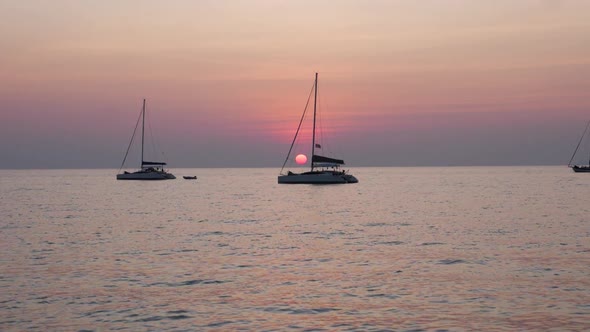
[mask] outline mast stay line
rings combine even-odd
[[[568,166],[571,166],[571,162],[572,162],[580,146],[582,141],[585,136],[587,131],[590,126],[590,121],[588,121],[587,125],[580,139],[572,156],[568,164]]]
[[[308,97],[304,110],[303,114],[301,118],[295,135],[285,160],[283,164],[280,173],[281,175],[288,160],[293,147],[297,138],[299,132],[307,110],[312,93],[315,87],[316,83],[314,81],[314,83]]]
[[[135,137],[136,131],[138,127],[143,111],[143,107],[141,112],[140,110],[140,114],[138,118],[129,144],[125,155],[122,163],[119,169],[119,173],[123,167],[129,152],[131,146]]]

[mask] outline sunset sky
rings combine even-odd
[[[460,0],[388,1],[259,1],[124,1],[0,0],[0,168],[119,168],[144,99],[147,99],[151,127],[170,167],[281,167],[313,83],[314,73],[319,71],[322,121],[331,148],[351,166],[406,166],[567,164],[590,115],[590,1],[527,0],[483,1]]]

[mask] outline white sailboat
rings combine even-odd
[[[344,165],[344,161],[340,159],[336,159],[315,154],[316,142],[316,125],[317,103],[318,77],[318,73],[315,73],[314,90],[314,112],[312,138],[311,168],[309,172],[298,173],[294,173],[289,170],[287,174],[283,174],[283,170],[288,160],[300,129],[305,115],[305,109],[294,138],[278,178],[278,184],[334,184],[357,183],[358,179],[340,168],[341,165]]]
[[[144,98],[143,103],[142,111],[140,114],[142,121],[142,130],[141,153],[141,165],[139,170],[134,172],[124,172],[116,175],[117,180],[162,180],[175,179],[175,176],[164,169],[166,162],[160,162],[144,161],[144,137],[146,104],[146,100]],[[139,122],[138,118],[135,129],[119,171],[122,169],[132,144]]]
[[[590,126],[590,121],[589,121],[584,131],[568,164],[568,167],[572,168],[573,171],[577,173],[590,173],[590,151],[589,154],[588,165],[583,165],[572,164],[572,160],[573,161],[584,138],[589,138],[588,142],[589,140],[590,142],[590,133],[588,133],[588,130]]]

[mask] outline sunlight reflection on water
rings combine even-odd
[[[174,172],[198,175],[198,181],[116,182],[112,170],[0,171],[1,219],[0,330],[99,330],[103,329],[208,330],[395,330],[590,330],[590,231],[588,202],[574,199],[590,193],[590,176],[577,175],[562,167],[486,167],[458,168],[360,168],[353,170],[361,182],[350,186],[276,185],[276,169],[193,169]]]

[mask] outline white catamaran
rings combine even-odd
[[[144,160],[144,138],[146,101],[144,98],[142,110],[139,117],[142,119],[142,130],[141,153],[141,163],[140,170],[133,172],[123,172],[116,175],[117,180],[160,180],[175,179],[176,177],[172,174],[167,172],[163,167],[167,164],[164,162],[153,162]],[[120,172],[123,167],[133,141],[139,122],[138,118],[135,129],[119,171]]]
[[[590,121],[589,121],[584,131],[568,164],[568,167],[571,167],[574,172],[579,173],[590,173],[590,156],[589,154],[588,164],[584,165],[580,165],[572,164],[572,162],[581,145],[584,138],[587,138],[587,141],[590,142],[590,132],[589,134]]]
[[[315,148],[320,146],[316,142],[316,125],[318,78],[318,73],[316,73],[314,84],[314,112],[312,138],[311,168],[309,172],[298,173],[294,173],[289,170],[287,174],[283,174],[283,170],[289,158],[306,113],[307,105],[302,116],[294,138],[278,178],[278,184],[334,184],[357,183],[358,179],[345,171],[340,169],[340,165],[344,165],[344,161],[340,159],[336,159],[318,155],[315,154]]]

